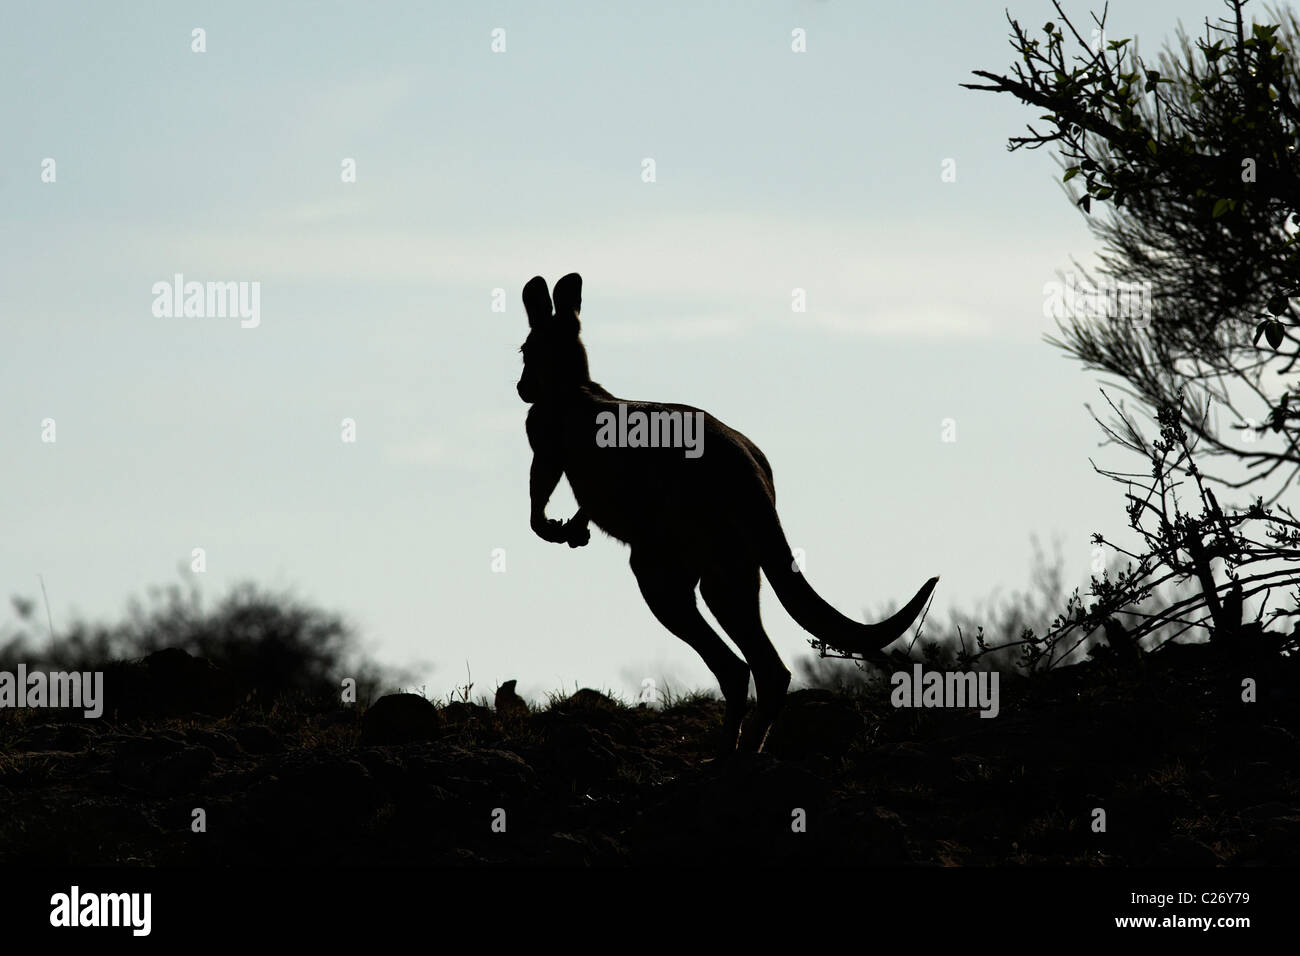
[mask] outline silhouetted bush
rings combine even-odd
[[[946,623],[927,616],[918,639],[908,634],[897,643],[894,657],[922,661],[932,668],[957,668],[1022,673],[1032,669],[1027,665],[1020,640],[1027,633],[1042,633],[1058,615],[1067,593],[1064,581],[1064,561],[1058,541],[1050,559],[1036,537],[1032,538],[1034,554],[1029,587],[1000,597],[997,592],[970,610],[956,609],[950,612]],[[888,676],[878,669],[833,657],[808,656],[797,661],[798,676],[811,687],[839,690],[859,689]],[[1174,582],[1152,590],[1148,597],[1130,606],[1149,618],[1158,617],[1160,610],[1176,602],[1184,589]],[[1061,660],[1068,663],[1078,663],[1107,641],[1099,628]],[[865,616],[874,619],[891,613],[887,607]],[[1105,575],[1113,577],[1118,573],[1109,567]],[[1151,640],[1147,647],[1158,646],[1159,641]],[[981,652],[981,641],[991,649]],[[963,654],[974,659],[964,662]]]
[[[1238,661],[1261,656],[1285,656],[1300,652],[1300,570],[1300,521],[1288,507],[1265,508],[1260,497],[1246,509],[1222,509],[1197,467],[1181,404],[1163,406],[1159,413],[1160,437],[1148,440],[1129,416],[1111,404],[1124,427],[1121,433],[1102,425],[1110,440],[1146,458],[1150,475],[1093,467],[1100,474],[1124,485],[1128,524],[1141,540],[1136,554],[1100,533],[1092,534],[1092,544],[1129,560],[1122,568],[1110,567],[1090,577],[1087,596],[1076,587],[1057,612],[1062,597],[1060,557],[1049,567],[1039,558],[1034,590],[991,616],[995,626],[989,638],[971,615],[954,614],[948,630],[916,649],[932,668],[1044,671],[1099,656],[1130,664],[1191,632],[1194,643],[1208,638],[1217,653]],[[820,658],[802,665],[802,676],[816,686],[841,687],[872,682],[870,673],[859,679]],[[1265,611],[1273,590],[1281,590],[1292,603]],[[900,665],[916,659],[911,644],[891,654]],[[1245,619],[1247,599],[1262,597],[1254,620]],[[1270,569],[1243,575],[1241,569],[1260,565]],[[1281,622],[1283,630],[1268,630],[1268,624]],[[1222,580],[1214,562],[1222,564]]]
[[[265,591],[250,583],[235,588],[210,609],[205,608],[196,587],[187,592],[177,585],[150,589],[150,605],[132,599],[125,620],[111,624],[77,621],[61,633],[42,641],[34,635],[44,629],[35,601],[15,597],[12,601],[20,626],[0,644],[0,669],[12,670],[19,661],[31,668],[70,670],[98,669],[114,661],[137,659],[166,648],[179,648],[194,656],[204,658],[226,673],[241,691],[267,703],[284,694],[338,699],[342,679],[356,679],[359,702],[365,703],[387,688],[406,682],[410,675],[372,662],[360,652],[358,635],[339,615],[306,604],[291,596]]]

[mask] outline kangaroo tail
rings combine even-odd
[[[788,542],[778,520],[774,520],[762,545],[760,564],[781,603],[799,625],[830,647],[843,652],[878,658],[882,649],[903,635],[921,611],[939,580],[937,576],[930,578],[903,608],[884,621],[871,624],[863,624],[844,616],[815,592],[794,561]]]

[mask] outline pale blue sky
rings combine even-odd
[[[528,530],[526,408],[514,393],[526,324],[518,294],[531,275],[584,274],[584,332],[594,377],[620,397],[698,404],[758,442],[774,465],[782,519],[816,589],[852,617],[907,598],[928,575],[942,574],[932,615],[1026,583],[1034,534],[1061,537],[1071,584],[1087,579],[1091,531],[1121,529],[1121,491],[1091,472],[1099,434],[1081,404],[1096,397],[1095,380],[1044,342],[1043,284],[1094,248],[1085,224],[1062,195],[1049,151],[1006,153],[1005,141],[1036,114],[1008,98],[959,89],[973,68],[1005,69],[1013,59],[1000,3],[281,3],[7,4],[0,40],[0,340],[3,594],[34,594],[44,574],[57,627],[75,615],[112,618],[149,586],[174,580],[194,546],[207,549],[206,596],[251,579],[345,612],[382,660],[427,663],[429,693],[446,694],[470,666],[479,692],[513,676],[526,697],[583,684],[634,694],[645,676],[689,688],[714,686],[701,661],[653,620],[640,598],[622,546],[598,534],[580,551],[543,543]],[[261,281],[261,326],[242,330],[237,319],[155,318],[151,285],[179,272],[194,280]],[[1145,51],[1222,9],[1220,3],[1112,2],[1109,37],[1138,35]],[[764,589],[767,629],[791,667],[807,638]],[[1048,2],[1014,2],[1012,14],[1033,28],[1055,15]],[[567,517],[574,504],[563,485],[550,514]],[[807,289],[808,313],[791,313],[792,288]],[[191,53],[191,28],[206,29],[207,53]],[[343,417],[357,420],[357,443],[339,440]],[[491,573],[491,550],[506,548],[507,573]],[[939,441],[943,418],[957,420],[957,443]],[[339,181],[343,158],[356,158],[357,182]],[[807,53],[790,51],[793,28],[807,30]],[[57,443],[40,442],[44,418],[57,420]],[[41,183],[43,158],[56,159],[57,182]],[[643,158],[656,160],[657,183],[641,182]],[[490,52],[495,27],[506,30],[506,53]],[[940,181],[944,159],[956,160],[957,182]],[[496,287],[506,289],[507,312],[490,310]],[[1132,465],[1112,449],[1101,460]]]

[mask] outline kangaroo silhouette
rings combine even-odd
[[[919,613],[939,578],[930,578],[903,608],[882,623],[862,624],[839,613],[811,588],[793,557],[776,510],[772,468],[755,443],[702,410],[685,405],[620,400],[590,378],[587,353],[580,338],[581,276],[571,272],[554,285],[554,306],[543,277],[533,277],[522,291],[530,330],[521,348],[524,366],[516,391],[530,407],[525,425],[533,456],[530,473],[531,527],[543,540],[579,547],[590,542],[589,522],[630,546],[630,564],[648,608],[667,629],[698,652],[717,679],[726,703],[720,751],[761,750],[788,688],[791,675],[763,629],[759,607],[760,567],[793,620],[827,645],[884,663],[883,648],[901,636]],[[567,478],[579,507],[569,521],[547,519],[545,508],[562,475]],[[711,613],[745,658],[739,658],[701,616],[694,591],[697,585]],[[751,668],[758,698],[754,718],[742,739]]]

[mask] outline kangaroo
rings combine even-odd
[[[929,578],[907,605],[882,623],[860,624],[839,613],[811,588],[794,559],[776,511],[772,467],[755,443],[702,410],[685,405],[620,400],[590,378],[587,353],[580,338],[581,276],[571,272],[554,285],[554,307],[544,278],[534,276],[522,290],[530,330],[521,349],[524,365],[516,392],[530,407],[525,426],[533,454],[529,484],[532,530],[545,541],[579,547],[590,542],[589,522],[630,547],[630,565],[650,611],[668,630],[694,648],[718,680],[726,704],[719,755],[738,749],[759,752],[783,703],[791,676],[764,630],[759,611],[760,567],[793,620],[827,645],[884,663],[883,648],[901,636],[920,612],[939,578]],[[567,478],[579,507],[569,521],[548,519],[545,508],[562,475]],[[610,443],[611,422],[631,421],[637,411],[661,428],[647,443],[643,429],[628,431],[625,442]],[[744,657],[737,656],[703,618],[696,603],[696,585],[710,610]],[[741,739],[751,668],[757,696],[755,717]],[[695,449],[682,447],[692,424],[697,425]],[[681,423],[679,442],[652,440],[672,436],[672,423]]]

